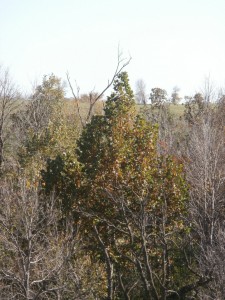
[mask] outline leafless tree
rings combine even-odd
[[[147,103],[146,86],[146,85],[143,79],[138,79],[140,80],[137,80],[136,84],[136,88],[135,97],[138,104],[141,104],[146,105]]]
[[[70,260],[78,244],[78,235],[77,228],[68,220],[62,232],[59,229],[60,212],[56,210],[54,197],[47,199],[41,199],[36,184],[32,184],[30,181],[21,179],[18,183],[11,183],[1,182],[0,197],[1,204],[0,217],[0,247],[1,251],[0,266],[0,299],[64,299],[63,295],[70,295],[69,299],[76,299],[74,295],[75,288],[71,293],[71,286],[75,287],[79,280],[75,283],[74,274],[74,270],[71,270]]]
[[[172,104],[179,104],[180,100],[181,102],[181,97],[179,96],[179,92],[180,90],[176,85],[173,89],[171,96],[171,100]]]
[[[196,255],[199,265],[199,269],[203,276],[210,273],[213,280],[209,284],[207,289],[203,290],[200,299],[223,299],[224,295],[225,276],[224,275],[224,255],[222,250],[225,242],[224,237],[225,228],[224,217],[225,202],[224,195],[225,171],[225,153],[224,125],[225,125],[223,113],[222,112],[224,104],[221,103],[216,105],[211,105],[204,106],[200,116],[196,117],[189,128],[189,132],[186,142],[185,164],[187,173],[187,179],[190,185],[189,191],[190,195],[190,213],[193,226],[193,238],[197,240],[198,245]]]
[[[215,85],[212,80],[210,76],[205,77],[204,84],[203,82],[203,87],[201,89],[201,93],[202,93],[204,97],[204,101],[207,103],[213,102],[218,99],[216,99],[216,90]]]
[[[158,133],[158,147],[160,152],[163,153],[177,154],[177,148],[178,138],[176,134],[179,129],[181,123],[179,119],[171,114],[169,104],[165,103],[157,107],[149,105],[143,107],[142,112],[142,113],[147,120],[153,124],[157,124],[158,128],[159,128]]]
[[[18,102],[19,96],[18,90],[12,80],[10,76],[9,71],[8,69],[4,69],[1,65],[0,68],[0,168],[2,167],[4,160],[4,154],[6,143],[9,138],[10,134],[10,130],[11,122],[10,118],[11,114],[15,111],[19,104]]]

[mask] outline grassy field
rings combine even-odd
[[[184,104],[179,104],[175,105],[173,104],[169,104],[169,110],[171,114],[178,117],[183,116],[184,112],[185,106]],[[89,103],[81,101],[80,103],[79,101],[79,106],[80,112],[82,117],[85,117],[87,115],[89,107]],[[106,102],[102,101],[98,101],[94,107],[93,110],[93,114],[101,114],[103,110],[104,104]],[[75,101],[73,100],[69,100],[71,101],[67,101],[67,108],[71,111],[77,112],[77,105]],[[139,111],[145,107],[142,105],[137,104],[137,107],[138,111]],[[148,103],[147,108],[149,108],[152,106],[149,104]]]
[[[178,118],[182,116],[183,116],[184,112],[185,106],[184,104],[168,104],[169,112],[174,116],[178,117]],[[138,103],[137,107],[140,112],[144,107],[143,105],[139,105]],[[149,108],[152,106],[149,104],[148,103],[147,108]]]
[[[184,110],[185,108],[184,104],[180,104],[174,105],[175,104],[170,104],[169,107],[170,113],[178,117],[182,116],[184,114]]]

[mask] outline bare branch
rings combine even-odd
[[[76,82],[75,82],[77,90],[77,96],[75,93],[72,85],[70,79],[68,71],[67,74],[67,80],[69,84],[70,89],[74,98],[76,105],[78,114],[82,127],[84,127],[84,123],[80,112],[79,99],[79,93],[80,89],[77,85]]]
[[[94,95],[93,91],[89,93],[89,106],[87,115],[84,122],[80,112],[79,102],[78,104],[79,99],[77,95],[75,94],[68,72],[67,75],[67,80],[69,84],[69,86],[73,96],[76,103],[77,110],[82,127],[84,127],[90,120],[92,116],[93,110],[94,107],[97,102],[112,85],[116,78],[122,71],[130,62],[131,61],[131,57],[127,59],[122,58],[122,53],[118,50],[117,64],[114,72],[112,77],[108,82],[105,88],[100,93],[95,96]]]

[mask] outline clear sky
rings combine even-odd
[[[35,80],[41,81],[42,75],[52,73],[63,78],[68,70],[71,78],[77,80],[82,92],[90,92],[94,87],[97,92],[104,88],[116,67],[118,43],[125,57],[133,57],[127,69],[132,87],[134,88],[136,80],[141,78],[147,83],[147,93],[154,87],[160,87],[166,89],[170,94],[173,87],[178,86],[181,90],[181,94],[191,95],[202,86],[206,76],[210,75],[211,79],[219,86],[225,86],[225,0],[60,0],[0,0],[0,63],[9,67],[12,75],[23,90],[28,90]]]

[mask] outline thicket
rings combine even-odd
[[[138,111],[133,92],[129,84],[128,74],[120,69],[113,78],[113,91],[106,101],[101,100],[102,94],[91,95],[71,100],[65,100],[65,89],[60,79],[53,75],[45,76],[29,100],[23,101],[6,73],[1,74],[0,88],[0,202],[0,299],[223,299],[225,278],[224,180],[225,176],[224,159],[224,98],[221,94],[218,101],[211,104],[209,95],[198,94],[187,99],[183,114],[179,116],[171,114],[165,91],[158,88],[153,89],[151,94],[152,104],[145,103]],[[88,107],[86,116],[80,111],[83,103]]]

